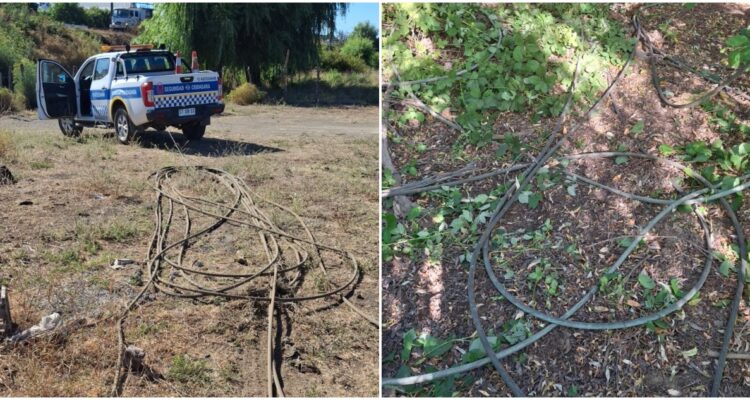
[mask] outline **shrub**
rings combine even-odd
[[[336,70],[342,72],[364,72],[367,68],[367,64],[362,60],[356,57],[342,54],[338,49],[323,49],[320,56],[321,62],[321,68],[324,70]]]
[[[26,104],[25,105],[26,100],[24,96],[20,94],[14,93],[6,88],[0,88],[0,114],[8,112],[13,112],[22,110],[25,108]]]
[[[374,47],[373,42],[367,38],[359,36],[351,36],[346,41],[341,48],[340,51],[342,55],[359,59],[371,67],[375,67],[378,65],[372,63],[377,60],[377,51]]]
[[[36,108],[35,69],[34,63],[24,58],[22,61],[15,64],[13,68],[13,87],[16,94],[21,95],[25,98],[25,107],[29,109]]]
[[[5,88],[0,88],[0,114],[7,112],[12,111],[13,107],[13,103],[14,97],[12,92]]]
[[[241,105],[246,105],[256,103],[260,101],[265,97],[266,93],[259,90],[255,85],[248,83],[244,83],[228,94],[228,99],[236,104]]]
[[[209,375],[210,369],[206,366],[206,362],[203,360],[191,360],[187,355],[177,355],[172,360],[170,368],[167,375],[172,380],[184,383],[192,382],[201,383],[207,383],[211,380]]]
[[[51,8],[50,12],[53,19],[60,22],[78,25],[83,25],[87,23],[87,18],[86,13],[83,8],[76,3],[55,3]]]
[[[9,133],[4,131],[0,131],[0,165],[11,162],[15,158],[17,154],[15,145],[12,137]]]
[[[92,7],[85,9],[86,25],[93,28],[108,29],[111,18],[110,20],[110,14],[109,10],[104,9],[96,7]]]

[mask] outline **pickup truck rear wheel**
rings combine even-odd
[[[200,140],[204,136],[205,132],[206,126],[199,123],[183,126],[182,130],[183,134],[187,139],[192,140]]]
[[[61,131],[65,136],[70,137],[78,137],[82,131],[82,127],[78,126],[72,118],[58,118],[58,124]]]
[[[127,111],[124,107],[120,107],[116,109],[114,116],[114,122],[116,133],[117,139],[123,144],[127,144],[134,136],[137,132],[137,129],[128,116]]]

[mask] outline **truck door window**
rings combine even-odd
[[[66,83],[67,79],[67,74],[59,65],[50,63],[45,65],[47,66],[43,70],[42,83],[62,84]]]
[[[108,73],[110,60],[106,58],[101,58],[96,61],[95,70],[93,80],[97,80],[105,77]]]
[[[79,76],[81,80],[85,80],[87,78],[91,79],[93,74],[94,66],[95,62],[93,61],[89,61],[91,62],[86,63],[82,68]]]

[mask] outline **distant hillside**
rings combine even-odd
[[[34,59],[49,59],[57,61],[71,71],[82,64],[85,59],[100,51],[100,44],[120,44],[131,40],[133,34],[83,28],[69,27],[42,13],[37,13],[27,4],[0,4],[0,88],[9,88],[0,90],[0,113],[7,111],[7,104],[13,104],[12,109],[31,108],[36,104],[35,96]],[[11,71],[12,81],[8,79]]]

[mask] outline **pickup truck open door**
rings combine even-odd
[[[71,74],[57,62],[44,59],[40,59],[37,64],[36,79],[36,90],[38,115],[40,119],[67,118],[75,118],[77,105],[76,88],[74,80]]]

